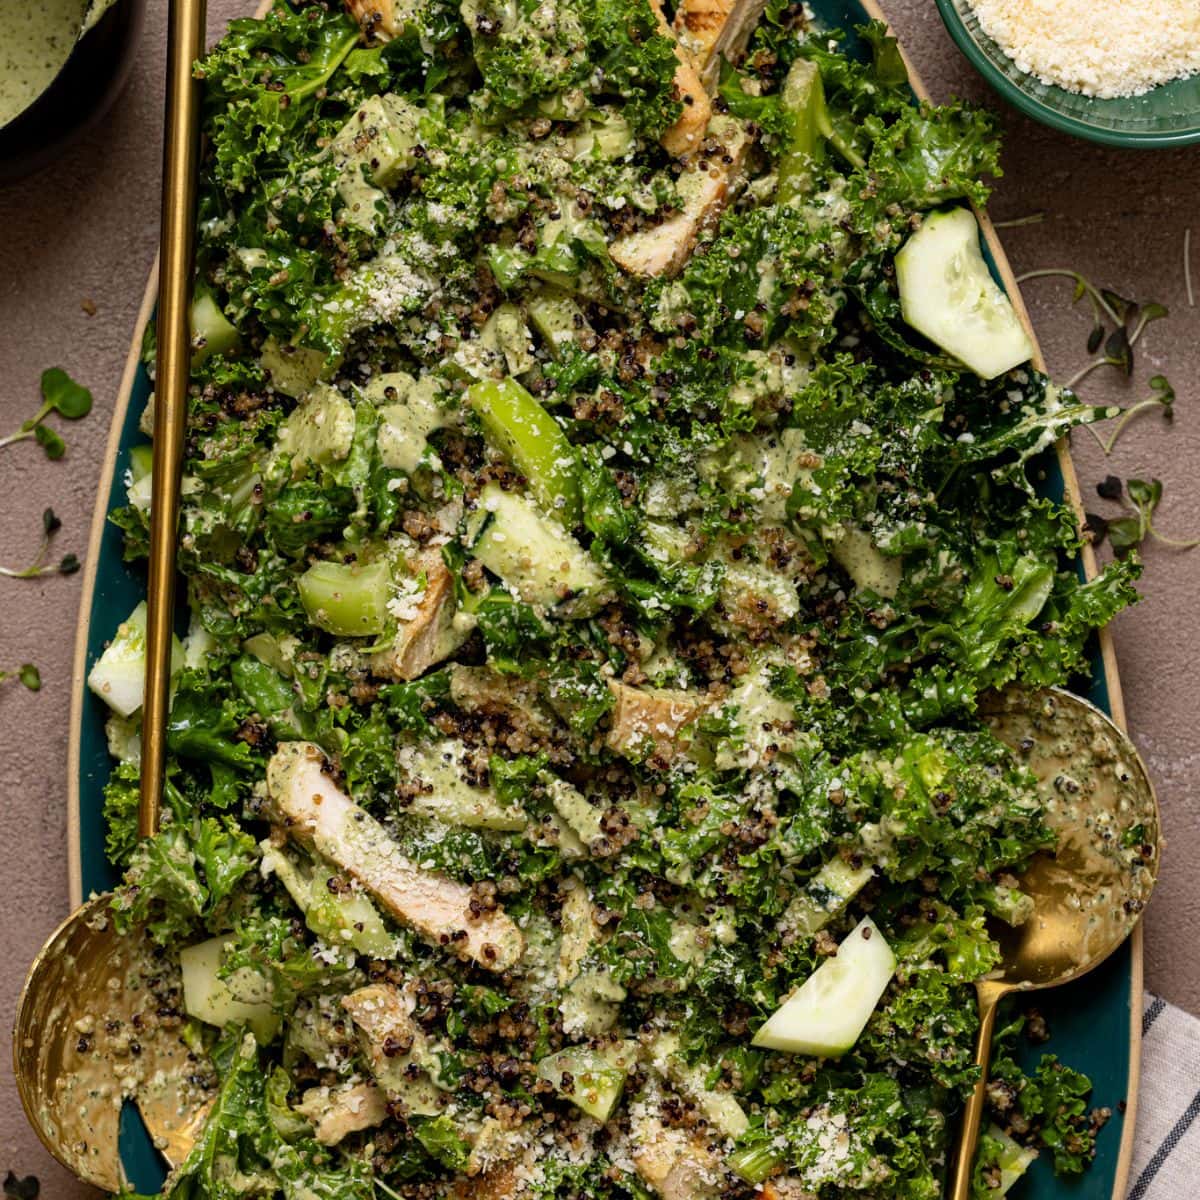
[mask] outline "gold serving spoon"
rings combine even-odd
[[[1059,837],[1056,851],[1037,855],[1020,878],[1020,888],[1033,899],[1033,915],[1016,927],[997,921],[992,931],[1001,944],[1001,963],[989,977],[976,983],[980,1015],[975,1058],[982,1073],[964,1113],[949,1200],[968,1200],[976,1147],[985,1101],[988,1066],[999,1001],[1015,992],[1047,988],[1074,981],[1106,960],[1131,934],[1156,882],[1160,852],[1160,826],[1156,797],[1145,767],[1127,735],[1096,707],[1057,688],[1032,692],[1012,689],[990,698],[981,709],[994,734],[1014,751],[1036,777],[1049,824]]]
[[[123,1100],[133,1098],[157,1147],[173,1165],[185,1157],[207,1110],[206,1063],[193,1057],[180,1038],[178,969],[137,936],[119,937],[108,916],[108,895],[85,903],[56,930],[32,964],[20,998],[14,1029],[14,1073],[26,1115],[48,1150],[79,1178],[114,1193],[124,1181],[117,1141]],[[174,600],[176,535],[191,347],[190,304],[200,93],[191,68],[204,50],[206,0],[170,0],[169,17],[163,195],[161,225],[145,693],[143,708],[139,836],[150,836],[157,830],[164,782]]]

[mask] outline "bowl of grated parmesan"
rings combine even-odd
[[[948,30],[962,52],[998,93],[1026,115],[1053,128],[1102,144],[1129,147],[1165,147],[1200,142],[1200,0],[1126,0],[1122,3],[1097,3],[1093,0],[935,0]]]

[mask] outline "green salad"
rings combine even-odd
[[[264,20],[238,20],[197,69],[205,90],[192,381],[178,556],[192,621],[177,653],[164,827],[136,840],[144,609],[123,623],[89,680],[111,708],[107,853],[126,874],[114,910],[180,961],[184,1032],[215,1103],[199,1143],[165,1187],[182,1200],[365,1200],[380,1197],[936,1200],[960,1110],[974,1083],[975,982],[996,964],[995,924],[1030,916],[1017,876],[1032,854],[1054,845],[1029,773],[975,715],[980,695],[1009,684],[1060,685],[1089,670],[1088,638],[1133,598],[1134,559],[1083,582],[1075,513],[1039,489],[1048,450],[1072,426],[1102,417],[1030,366],[1030,339],[984,263],[974,211],[997,169],[997,133],[983,112],[915,103],[896,44],[879,23],[842,33],[813,29],[802,5],[772,0],[754,30],[727,29],[728,2],[689,0],[665,15],[654,0],[372,0],[349,5],[278,3]],[[1001,1196],[1040,1152],[1062,1173],[1082,1171],[1095,1149],[1087,1079],[1049,1056],[1029,1075],[1014,1060],[1020,1016],[999,1037],[975,1194]],[[151,465],[147,446],[133,452],[121,524],[130,560],[146,554]]]

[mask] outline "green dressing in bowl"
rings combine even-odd
[[[0,0],[0,26],[5,32],[0,42],[0,129],[15,119],[46,91],[68,60],[80,35],[88,5],[83,0]]]

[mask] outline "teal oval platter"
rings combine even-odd
[[[1125,148],[1164,148],[1200,142],[1200,74],[1167,82],[1139,96],[1111,98],[1089,97],[1046,83],[1019,68],[981,26],[969,0],[935,0],[944,24],[958,48],[997,93],[1025,115],[1056,130],[1100,144]]]
[[[116,404],[93,517],[76,642],[68,795],[70,890],[73,907],[90,894],[112,889],[119,875],[105,855],[102,791],[112,768],[105,735],[106,706],[86,689],[86,674],[122,621],[145,595],[145,568],[123,561],[121,532],[107,517],[123,503],[130,449],[145,442],[138,423],[153,390],[141,357],[142,330],[153,315],[156,273],[146,292]],[[1114,1115],[1098,1135],[1096,1161],[1081,1177],[1056,1179],[1044,1155],[1010,1193],[1012,1200],[1124,1200],[1131,1159],[1141,1032],[1142,947],[1140,926],[1127,944],[1092,973],[1075,984],[1038,994],[1035,1002],[1051,1031],[1048,1043],[1022,1049],[1030,1063],[1050,1052],[1093,1079],[1092,1105],[1109,1107]],[[148,1195],[158,1190],[166,1171],[133,1109],[128,1105],[122,1123],[121,1146],[126,1172],[135,1189]],[[1098,637],[1087,696],[1121,722],[1123,717],[1119,679],[1109,637]],[[885,19],[874,0],[812,0],[814,15],[825,28],[848,30],[870,19]],[[1045,456],[1043,491],[1057,498],[1067,497],[1081,511],[1078,488],[1065,445]],[[1028,325],[1017,287],[991,223],[980,213],[989,265]],[[1096,568],[1088,548],[1079,566],[1087,574]],[[925,91],[910,67],[910,82],[916,95],[924,99]],[[866,47],[851,36],[851,52],[866,55]]]

